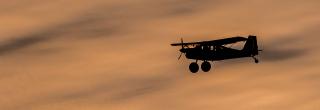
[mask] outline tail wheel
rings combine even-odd
[[[193,73],[194,73],[198,72],[199,68],[198,64],[195,62],[191,63],[189,66],[189,70]]]
[[[201,67],[202,71],[206,72],[210,71],[211,67],[211,64],[209,62],[205,61],[201,64]]]
[[[259,63],[259,60],[257,59],[253,60],[256,62],[254,63]]]
[[[255,63],[259,63],[259,60],[257,58],[253,57]]]

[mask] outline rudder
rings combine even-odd
[[[243,51],[247,54],[253,56],[258,55],[258,49],[257,40],[256,36],[249,35],[247,40],[245,44],[243,49],[241,50]]]

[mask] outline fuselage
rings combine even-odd
[[[240,58],[247,57],[251,57],[251,54],[242,50],[240,50],[224,47],[223,46],[217,47],[215,48],[211,46],[212,47],[201,47],[189,48],[184,50],[185,54],[188,59],[200,60],[215,61],[229,59]]]

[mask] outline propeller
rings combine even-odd
[[[183,40],[181,37],[181,45],[180,54],[178,58],[179,61],[183,53],[184,48],[185,50]]]
[[[181,39],[181,43],[182,49],[184,49],[184,45],[182,44],[184,44],[183,39],[182,37]]]

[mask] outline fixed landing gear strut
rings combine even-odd
[[[198,66],[197,62],[192,62],[189,66],[189,70],[193,73],[197,73],[199,70],[199,64]],[[201,67],[202,71],[206,72],[210,71],[211,67],[211,65],[208,61],[204,61],[201,65]]]

